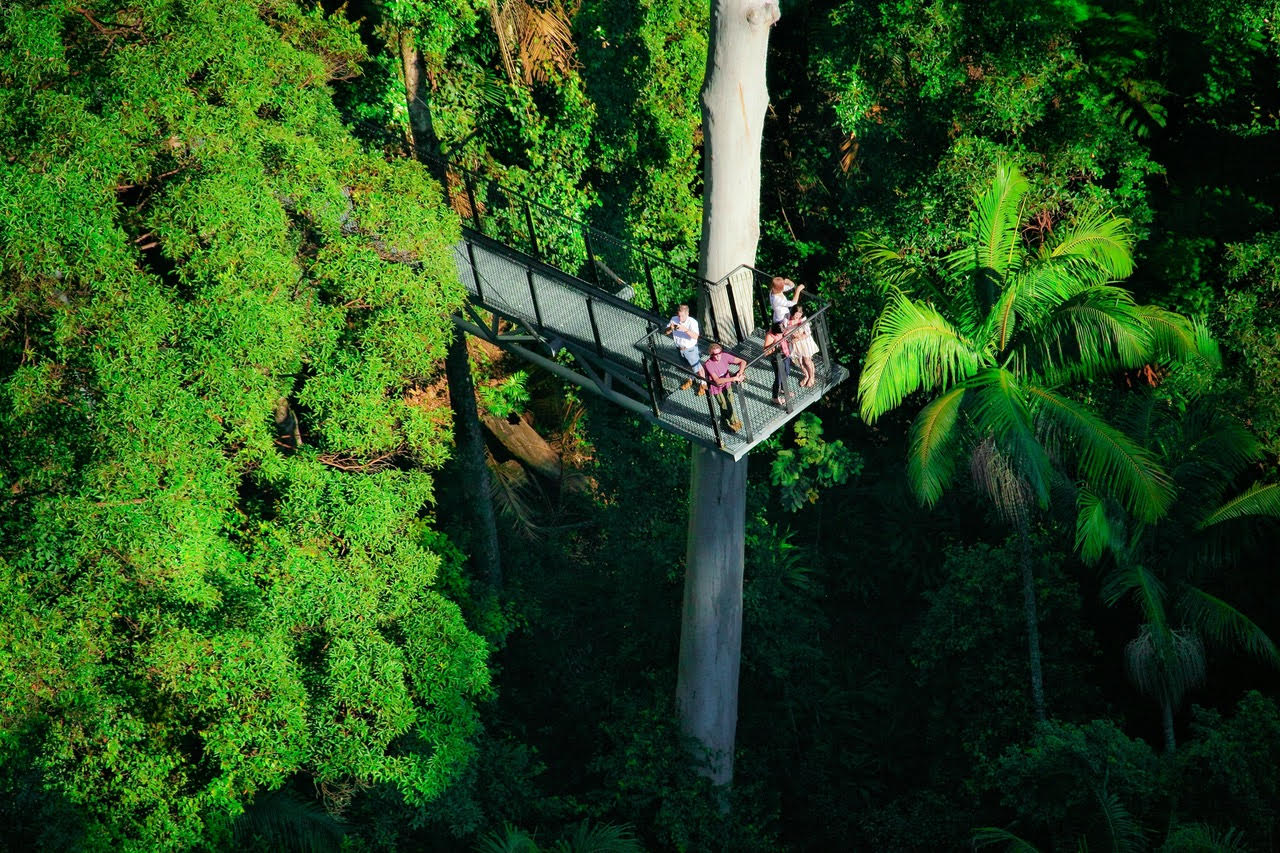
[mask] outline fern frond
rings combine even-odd
[[[957,432],[956,423],[966,391],[962,385],[944,393],[925,407],[913,422],[910,432],[908,475],[917,497],[926,505],[932,507],[950,484],[955,468]]]
[[[1280,483],[1255,484],[1243,493],[1228,501],[1216,509],[1197,524],[1197,529],[1203,529],[1230,520],[1245,517],[1257,517],[1280,518]]]
[[[1179,600],[1178,607],[1189,623],[1211,641],[1224,646],[1233,645],[1274,666],[1280,667],[1280,651],[1268,635],[1255,623],[1234,607],[1221,599],[1193,586],[1187,586]]]
[[[859,381],[859,399],[861,415],[869,424],[894,407],[913,391],[948,387],[971,375],[978,365],[978,358],[971,346],[940,313],[926,303],[900,297],[890,300],[873,326],[873,336]]]
[[[1142,521],[1151,523],[1166,513],[1174,497],[1174,490],[1170,479],[1151,454],[1085,407],[1045,388],[1029,384],[1024,387],[1037,409],[1037,417],[1052,442],[1070,442],[1077,458],[1079,470],[1093,489],[1116,495],[1126,510]]]

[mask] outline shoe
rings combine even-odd
[[[697,392],[697,396],[701,397],[705,396],[707,392],[705,384],[700,384]]]
[[[686,390],[690,388],[693,384],[693,379],[686,379],[680,386],[680,390]]]
[[[735,419],[725,425],[726,430],[732,433],[736,433],[742,429],[742,421]]]
[[[786,401],[784,397],[780,396],[774,398],[774,402],[781,407],[785,407]]]

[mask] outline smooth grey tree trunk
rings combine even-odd
[[[1171,756],[1175,754],[1176,750],[1176,740],[1173,716],[1173,707],[1171,702],[1166,699],[1161,701],[1163,733],[1166,754]]]
[[[732,783],[740,660],[747,462],[697,446],[692,450],[691,491],[677,694],[681,730],[699,744],[706,759],[699,767],[719,787]],[[763,121],[768,102],[765,69],[769,29],[779,16],[776,0],[713,0],[706,74],[702,95],[704,142],[704,210],[699,272],[705,280],[716,281],[741,264],[754,264],[759,234],[760,154]],[[720,326],[711,333],[728,343],[736,340],[726,298],[723,311],[716,305]],[[752,303],[749,292],[737,301],[739,323],[751,328]],[[704,292],[699,308],[706,329],[710,299],[720,297]]]
[[[459,470],[458,487],[462,495],[465,515],[470,518],[473,535],[472,558],[477,571],[495,590],[502,586],[502,570],[495,515],[490,490],[490,477],[485,458],[484,438],[478,418],[476,400],[464,333],[456,329],[446,354],[446,373],[453,415],[456,446],[456,462]],[[399,50],[409,118],[409,144],[415,158],[428,164],[444,188],[444,168],[427,156],[437,153],[438,144],[431,121],[429,105],[423,86],[423,60],[411,33],[407,31],[400,35]]]

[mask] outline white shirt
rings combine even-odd
[[[797,304],[797,299],[788,299],[784,294],[785,292],[793,289],[794,285],[790,286],[784,286],[783,292],[771,292],[769,298],[772,311],[772,318],[773,322],[784,322],[788,320],[790,314],[789,309]]]
[[[686,350],[696,345],[696,337],[700,331],[697,320],[691,316],[682,322],[686,329],[677,328],[673,330],[673,338],[679,350]],[[671,318],[671,323],[679,325],[682,321],[676,316]]]

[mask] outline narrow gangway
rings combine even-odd
[[[449,163],[444,171],[450,203],[463,220],[463,236],[454,251],[459,277],[471,297],[465,312],[453,318],[460,328],[557,374],[670,431],[739,459],[845,378],[849,372],[833,360],[827,325],[827,304],[811,297],[804,300],[819,354],[815,359],[817,383],[808,389],[798,386],[799,371],[794,366],[787,384],[792,396],[785,407],[775,404],[773,357],[762,354],[763,327],[744,330],[737,307],[747,301],[764,320],[769,274],[742,266],[718,282],[702,282],[694,273],[510,191],[499,184]],[[660,306],[657,292],[687,294],[691,301],[701,286],[707,289],[710,314],[699,345],[705,359],[707,344],[717,336],[738,341],[724,348],[748,362],[746,381],[733,387],[743,428],[735,433],[723,428],[708,397],[679,387],[691,374],[671,338],[661,333],[676,306]],[[572,367],[554,356],[563,351],[573,356]]]

